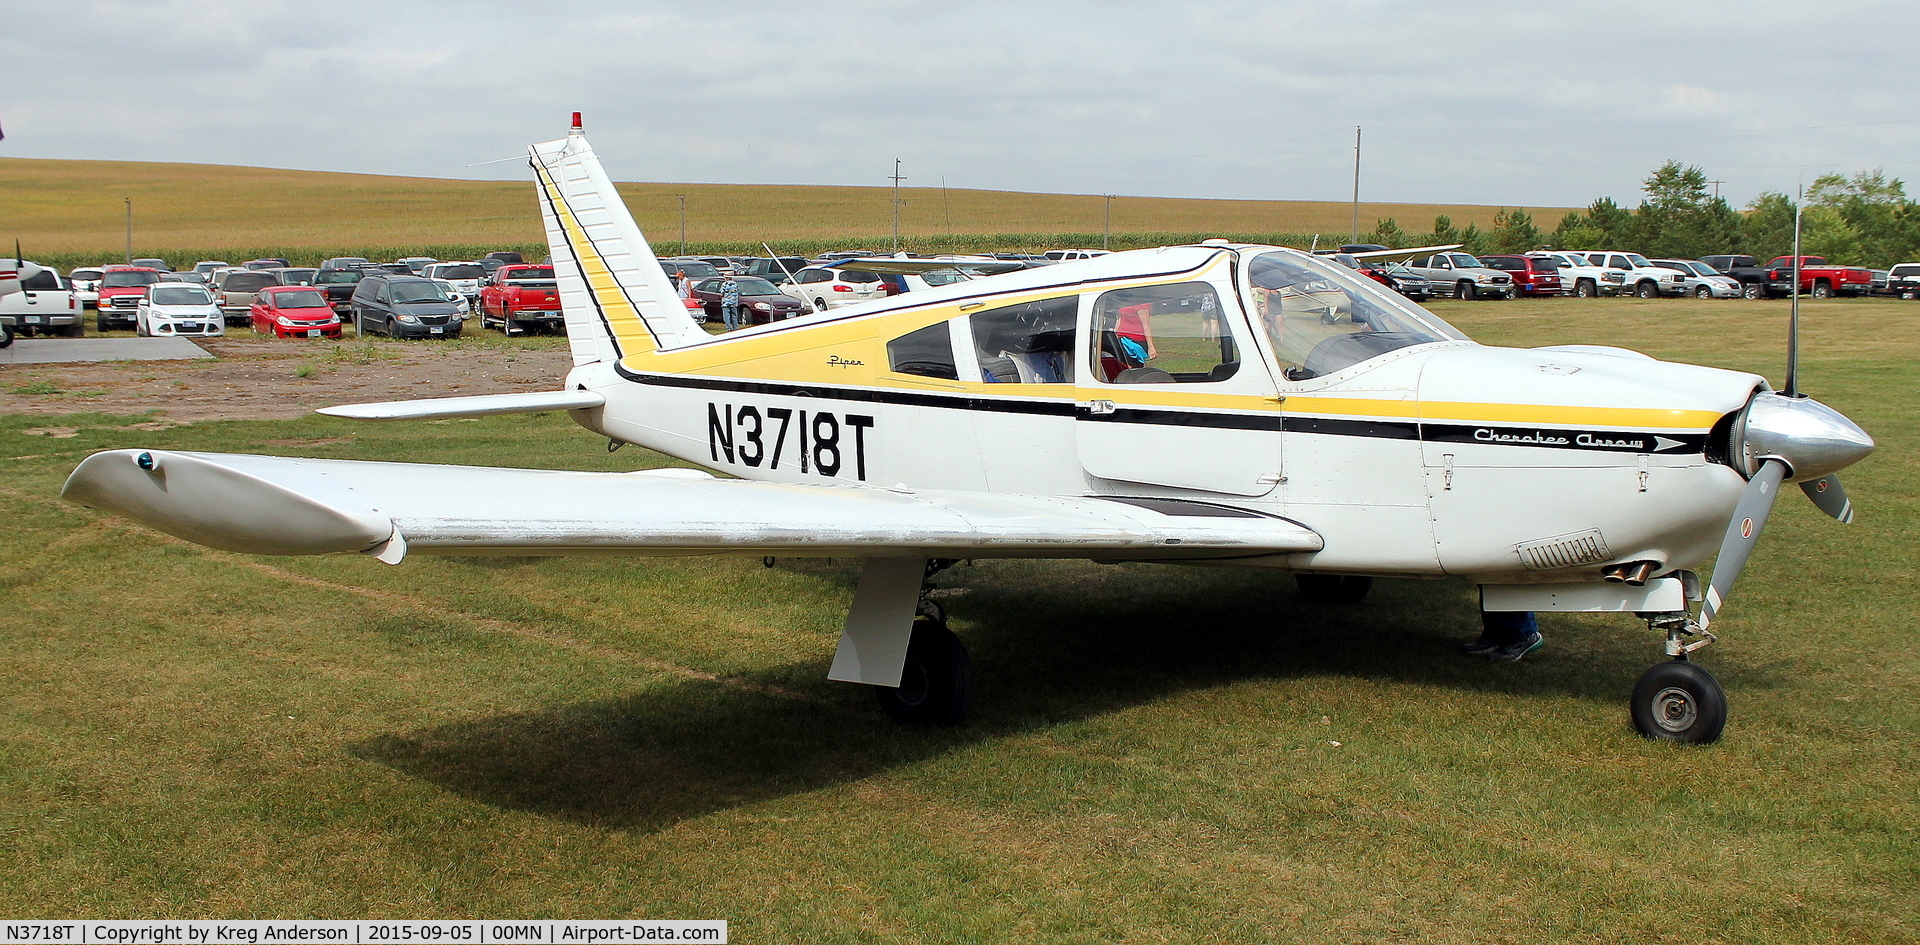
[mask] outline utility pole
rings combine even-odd
[[[1356,131],[1354,151],[1354,165],[1352,211],[1352,234],[1350,243],[1358,243],[1359,204],[1359,192],[1361,153],[1361,127],[1356,125]]]
[[[131,254],[132,241],[133,219],[130,196],[125,198],[126,208],[126,264],[131,265],[133,258]]]
[[[680,255],[685,256],[687,252],[686,207],[687,195],[676,195],[679,205],[680,239]]]
[[[1711,180],[1707,182],[1714,186],[1714,197],[1717,201],[1720,197],[1720,185],[1726,181],[1721,180]]]
[[[905,179],[900,173],[901,160],[896,158],[894,173],[891,178],[893,182],[892,199],[892,252],[897,255],[900,251],[899,220],[899,213],[902,202],[898,194],[900,182]]]
[[[1109,249],[1111,214],[1111,203],[1115,196],[1111,194],[1104,195],[1105,205],[1103,224],[1102,250]]]

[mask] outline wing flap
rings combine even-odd
[[[1311,529],[1286,519],[1250,514],[1176,514],[1104,499],[723,480],[683,470],[604,473],[284,458],[249,455],[120,450],[93,454],[74,470],[62,495],[81,504],[116,511],[171,534],[227,550],[279,555],[359,551],[397,560],[400,552],[451,554],[695,554],[980,557],[1206,558],[1320,550],[1323,542]]]

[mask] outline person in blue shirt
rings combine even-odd
[[[719,287],[723,319],[727,330],[731,331],[742,327],[740,313],[740,286],[731,276],[725,276]]]

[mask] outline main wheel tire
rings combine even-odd
[[[1815,284],[1812,288],[1811,294],[1813,298],[1820,299],[1827,299],[1833,297],[1834,293],[1832,286],[1824,282],[1820,282]]]
[[[1455,289],[1455,298],[1459,300],[1474,300],[1476,297],[1476,291],[1473,283],[1467,281],[1463,281],[1456,284]]]
[[[1637,284],[1635,293],[1638,298],[1645,299],[1653,299],[1658,297],[1659,293],[1657,284],[1650,281],[1645,281]]]
[[[10,327],[0,323],[0,350],[11,346],[14,340],[14,335]]]
[[[1310,603],[1324,605],[1346,605],[1357,604],[1365,598],[1373,585],[1373,577],[1299,572],[1294,575],[1295,581],[1303,597]]]
[[[896,688],[875,687],[875,697],[882,711],[896,723],[919,726],[952,726],[964,721],[969,708],[973,683],[971,662],[964,645],[944,624],[924,616],[916,619],[910,639],[900,685]]]
[[[104,315],[98,315],[96,318],[96,327],[97,331],[104,334],[108,329],[108,322]]]
[[[1744,283],[1742,287],[1742,297],[1749,300],[1757,300],[1767,298],[1766,289],[1760,283]]]
[[[1711,288],[1705,285],[1701,285],[1696,287],[1693,293],[1696,298],[1703,299],[1708,299],[1712,297],[1712,292]]]
[[[1717,740],[1723,731],[1727,716],[1727,705],[1723,688],[1706,670],[1691,662],[1676,659],[1654,665],[1636,682],[1631,699],[1631,711],[1634,728],[1645,738],[1703,745]]]
[[[1579,298],[1590,299],[1598,297],[1597,287],[1594,282],[1590,280],[1580,280],[1576,284],[1574,295]]]

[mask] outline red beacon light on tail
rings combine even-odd
[[[583,132],[582,119],[582,113],[573,111],[571,121],[571,134],[580,134]]]

